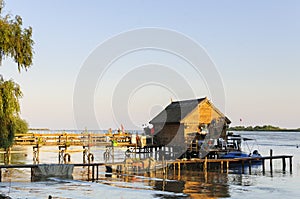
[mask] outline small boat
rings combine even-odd
[[[249,154],[246,153],[241,151],[233,151],[229,152],[226,154],[220,156],[221,159],[229,159],[242,158],[246,158],[250,157]]]
[[[239,151],[234,151],[228,152],[228,153],[221,156],[219,157],[222,159],[227,159],[242,158],[257,158],[262,157],[258,152],[257,150],[254,150],[252,155],[251,153],[249,154],[245,153],[247,152]]]
[[[261,154],[259,154],[257,150],[254,150],[252,154],[248,154],[242,151],[232,151],[225,154],[221,156],[220,155],[220,159],[241,159],[245,162],[246,166],[251,164],[252,165],[261,165],[262,163],[262,159],[259,159],[262,157]],[[234,163],[236,167],[237,166],[241,166],[240,162],[238,163]]]

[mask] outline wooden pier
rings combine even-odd
[[[273,156],[257,157],[253,158],[249,157],[245,158],[223,159],[206,159],[208,158],[202,159],[180,160],[176,160],[176,161],[168,163],[168,165],[172,165],[172,166],[175,170],[177,165],[178,170],[187,166],[188,165],[196,164],[200,164],[204,172],[210,171],[211,168],[217,168],[222,172],[228,172],[230,168],[240,168],[242,173],[245,173],[245,169],[248,168],[249,170],[249,174],[251,174],[252,168],[252,167],[256,165],[258,166],[262,165],[262,173],[265,174],[266,172],[266,162],[269,161],[270,165],[270,172],[272,175],[273,171],[273,164],[272,164],[274,160],[281,160],[282,162],[282,171],[286,173],[286,159],[290,160],[289,161],[289,172],[292,173],[292,157],[294,156],[288,155],[276,155],[278,156]]]
[[[155,162],[155,166],[150,168],[150,164],[144,168],[144,164],[135,163],[130,165],[125,162],[113,163],[90,163],[86,164],[82,163],[70,164],[76,167],[88,167],[88,179],[93,181],[99,179],[99,166],[104,166],[113,168],[108,172],[127,173],[134,173],[138,174],[140,172],[144,173],[149,172],[156,172],[156,170],[163,170],[163,174],[167,174],[169,170],[173,170],[174,173],[178,172],[179,177],[181,170],[188,169],[198,169],[202,168],[202,172],[208,172],[212,170],[215,171],[217,167],[221,173],[225,172],[228,173],[231,168],[237,166],[241,167],[242,174],[244,174],[247,167],[249,170],[249,174],[251,175],[253,163],[261,160],[262,172],[264,176],[266,172],[266,161],[270,161],[270,170],[271,176],[273,173],[273,166],[272,161],[277,160],[282,160],[282,171],[286,173],[286,159],[289,159],[289,172],[292,173],[292,156],[286,155],[279,155],[277,156],[272,156],[252,158],[251,157],[247,158],[223,159],[200,159],[182,160],[178,159],[173,161],[166,161],[164,160]],[[32,169],[37,168],[40,164],[28,164],[24,165],[0,165],[0,183],[2,179],[2,169],[17,168],[31,168],[31,178],[32,176]],[[60,164],[51,164],[54,165],[62,165]]]
[[[59,132],[55,133],[48,133],[42,134],[38,133],[16,134],[15,137],[13,146],[33,146],[33,160],[34,164],[38,164],[39,162],[40,148],[43,146],[58,146],[58,158],[60,164],[69,163],[71,158],[68,148],[71,146],[79,146],[83,147],[81,151],[83,152],[83,163],[91,163],[94,155],[90,153],[90,147],[97,146],[109,146],[116,145],[119,147],[137,147],[137,144],[131,144],[131,134],[125,133],[113,134],[109,133],[105,134],[99,134],[84,132],[76,134],[74,133]],[[15,153],[9,148],[4,151],[0,151],[3,155],[4,160],[2,161],[6,164],[10,164],[11,157],[11,153]]]
[[[266,162],[269,161],[270,165],[270,172],[272,176],[273,172],[273,160],[282,160],[282,171],[286,172],[287,158],[289,161],[289,172],[292,173],[292,155],[279,155],[275,156],[271,156],[257,157],[235,158],[233,159],[207,159],[209,158],[201,159],[197,158],[186,160],[188,159],[164,160],[164,156],[161,160],[155,161],[155,165],[153,166],[149,163],[138,160],[129,165],[125,160],[125,162],[106,164],[105,166],[110,168],[107,172],[128,173],[126,172],[136,173],[140,173],[152,171],[156,171],[156,169],[162,169],[166,174],[169,169],[174,170],[174,172],[178,171],[179,175],[181,170],[188,169],[197,170],[205,172],[214,171],[226,172],[227,174],[231,170],[238,169],[243,175],[248,168],[248,173],[251,174],[253,167],[262,167],[262,172],[264,176],[266,172]]]
[[[14,145],[28,146],[37,146],[35,145],[44,146],[88,146],[86,145],[93,146],[107,146],[111,144],[111,141],[115,141],[121,146],[125,146],[130,145],[130,134],[125,133],[121,134],[99,134],[87,133],[89,132],[78,134],[62,132],[56,133],[49,133],[41,134],[37,133],[15,134]]]
[[[104,163],[93,163],[87,164],[78,163],[74,164],[69,164],[72,165],[75,167],[88,167],[88,178],[92,173],[92,177],[91,180],[95,180],[97,178],[98,180],[99,166],[103,166],[106,164]],[[11,169],[26,168],[31,169],[31,180],[33,176],[33,168],[38,168],[39,165],[37,164],[27,164],[25,165],[0,165],[0,182],[2,182],[2,169]],[[60,164],[50,164],[53,165],[62,165]],[[90,171],[90,167],[92,171],[91,173]],[[42,164],[40,165],[44,165],[46,164]]]

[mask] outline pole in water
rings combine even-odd
[[[282,159],[282,167],[284,173],[286,170],[286,161],[284,156]]]
[[[263,176],[265,173],[265,159],[262,159],[262,166]]]
[[[273,151],[274,150],[270,149],[270,171],[272,176],[273,172],[273,170],[272,161]]]
[[[292,157],[289,157],[290,168],[290,172],[292,175]]]

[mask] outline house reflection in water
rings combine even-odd
[[[228,181],[228,174],[224,173],[212,172],[207,172],[185,171],[181,176],[168,176],[168,180],[159,181],[155,181],[154,189],[163,191],[167,191],[177,193],[182,193],[186,194],[190,198],[216,198],[223,197],[221,198],[230,197],[229,191],[228,186],[229,188]],[[161,198],[165,198],[161,194],[160,196],[156,195]],[[181,180],[176,179],[179,177]]]

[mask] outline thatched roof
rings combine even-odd
[[[203,101],[207,99],[206,97],[204,98],[194,99],[190,100],[178,101],[173,102],[170,104],[161,112],[149,122],[150,124],[159,123],[180,123],[182,119],[183,119],[191,112]],[[226,123],[231,123],[231,121],[226,117],[225,116]]]
[[[201,98],[199,99],[194,99],[190,100],[180,101],[173,102],[170,104],[161,112],[148,123],[177,123],[181,121],[184,117],[197,107],[197,105],[201,102],[207,98]]]

